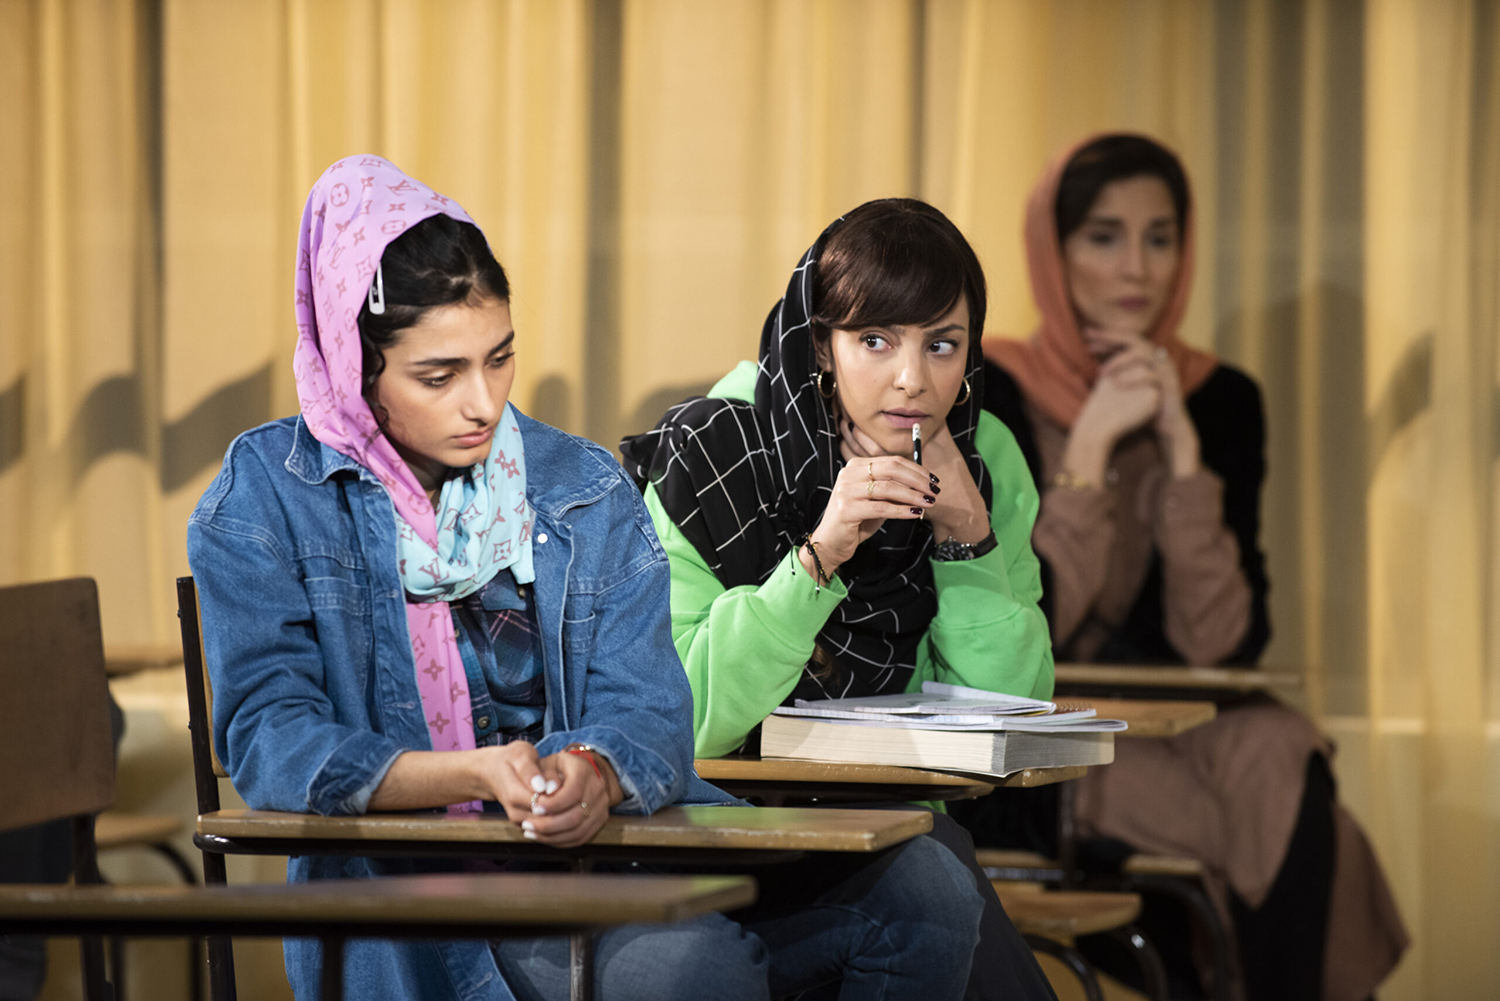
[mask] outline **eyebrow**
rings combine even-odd
[[[431,358],[418,360],[408,363],[410,367],[420,368],[452,367],[467,363],[468,359],[461,357],[454,357],[450,358]],[[486,358],[492,357],[510,347],[515,339],[514,331],[510,331],[495,347],[486,353]]]
[[[966,332],[967,328],[963,325],[955,323],[951,323],[941,327],[922,330],[925,336],[937,336],[949,333],[961,333]]]
[[[1100,225],[1124,228],[1124,220],[1118,217],[1099,215],[1090,215],[1085,220],[1085,225]],[[1176,218],[1170,215],[1164,215],[1151,220],[1147,223],[1148,227],[1164,225],[1176,225]]]

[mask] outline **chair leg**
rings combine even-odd
[[[1043,936],[1027,934],[1022,937],[1033,950],[1052,956],[1065,964],[1082,985],[1086,1001],[1104,1001],[1102,990],[1092,965],[1073,947]]]
[[[594,957],[595,938],[591,932],[579,932],[570,936],[570,1001],[592,1001],[593,995]]]
[[[109,968],[113,990],[114,1001],[125,1001],[126,956],[125,952],[126,940],[120,936],[110,936],[109,941]]]
[[[1213,966],[1209,988],[1212,1001],[1227,1001],[1234,996],[1233,953],[1229,935],[1212,903],[1204,892],[1194,883],[1184,878],[1161,876],[1131,876],[1120,882],[1120,888],[1133,892],[1159,893],[1177,900],[1185,906],[1208,938]]]
[[[237,1001],[231,937],[225,936],[209,936],[206,941],[209,979],[209,996],[212,1001]],[[224,856],[203,851],[204,878],[207,885],[227,885],[227,877]]]
[[[344,994],[344,939],[338,936],[330,935],[324,937],[322,943],[321,1001],[342,1001]]]
[[[98,937],[80,938],[80,954],[86,1001],[112,1001],[112,992],[105,973],[105,961],[103,941]]]
[[[570,962],[569,979],[570,1001],[592,1001],[593,995],[595,937],[592,932],[578,932],[570,936]],[[594,861],[586,856],[573,859],[570,866],[573,871],[583,873],[592,871]]]
[[[95,835],[95,817],[91,814],[72,817],[72,857],[74,881],[78,885],[98,885],[103,881],[98,868]],[[85,997],[89,1001],[112,1001],[112,993],[106,976],[103,938],[97,937],[80,938],[81,967]]]
[[[1166,974],[1159,955],[1152,944],[1139,930],[1136,925],[1132,924],[1110,930],[1107,934],[1130,949],[1135,957],[1141,971],[1147,996],[1154,1001],[1166,1001],[1167,995]]]
[[[187,859],[168,842],[161,842],[148,845],[152,849],[164,857],[175,869],[185,884],[196,885],[198,881],[197,876]]]

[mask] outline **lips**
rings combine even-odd
[[[1150,305],[1150,300],[1145,297],[1128,297],[1115,300],[1115,305],[1119,308],[1132,311],[1137,311],[1145,309]]]
[[[460,448],[472,448],[488,443],[494,434],[494,426],[466,435],[456,436],[454,440]]]
[[[931,416],[925,412],[901,409],[894,409],[881,411],[881,415],[894,427],[908,429]]]

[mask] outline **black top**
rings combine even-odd
[[[1241,568],[1251,588],[1251,618],[1240,646],[1223,663],[1230,665],[1254,665],[1270,639],[1265,560],[1258,543],[1260,494],[1265,474],[1265,423],[1260,391],[1249,375],[1222,363],[1184,401],[1200,438],[1202,463],[1224,482],[1224,521],[1238,542]],[[1184,663],[1184,659],[1167,640],[1164,629],[1163,583],[1159,554],[1154,554],[1148,575],[1127,619],[1095,655],[1100,663]],[[1040,454],[1020,386],[1008,372],[986,361],[984,381],[984,408],[999,417],[1015,435],[1039,489],[1044,488]],[[1051,569],[1042,558],[1043,612],[1051,618]]]

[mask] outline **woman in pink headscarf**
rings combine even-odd
[[[296,379],[302,413],[241,434],[189,521],[188,549],[200,596],[218,756],[251,807],[328,815],[432,808],[502,813],[530,839],[563,848],[589,842],[611,813],[649,814],[671,803],[733,803],[693,772],[692,695],[670,636],[669,568],[637,488],[605,449],[522,416],[509,401],[518,353],[507,278],[479,230],[459,206],[375,156],[338,161],[313,186],[302,220],[296,287]],[[842,998],[922,999],[959,996],[967,977],[982,905],[967,870],[938,844],[923,837],[874,856],[812,863],[777,887],[765,886],[756,909],[653,928],[623,927],[599,937],[596,994],[609,1001],[764,998],[842,981]],[[569,975],[566,939],[352,943],[345,963],[351,996],[509,1001],[566,997]],[[456,860],[294,857],[288,880],[352,878],[459,867]],[[320,954],[315,941],[286,940],[287,974],[299,999],[317,997]]]
[[[986,338],[985,406],[1015,433],[1042,494],[1032,539],[1043,573],[1044,601],[1057,662],[1253,665],[1268,642],[1267,578],[1258,540],[1260,491],[1264,475],[1264,420],[1259,389],[1246,374],[1177,339],[1192,280],[1194,208],[1183,167],[1170,151],[1142,135],[1110,134],[1087,139],[1054,161],[1031,194],[1025,221],[1026,252],[1041,325],[1029,340]],[[1407,940],[1372,852],[1352,818],[1335,803],[1330,744],[1306,717],[1263,696],[1222,705],[1216,721],[1176,738],[1119,740],[1114,765],[1094,771],[1080,787],[1077,814],[1084,829],[1128,850],[1196,858],[1206,865],[1209,894],[1236,933],[1245,990],[1250,998],[1363,1000],[1394,965]],[[1035,820],[998,816],[1005,803],[979,805],[969,820],[981,838],[1018,841]]]

